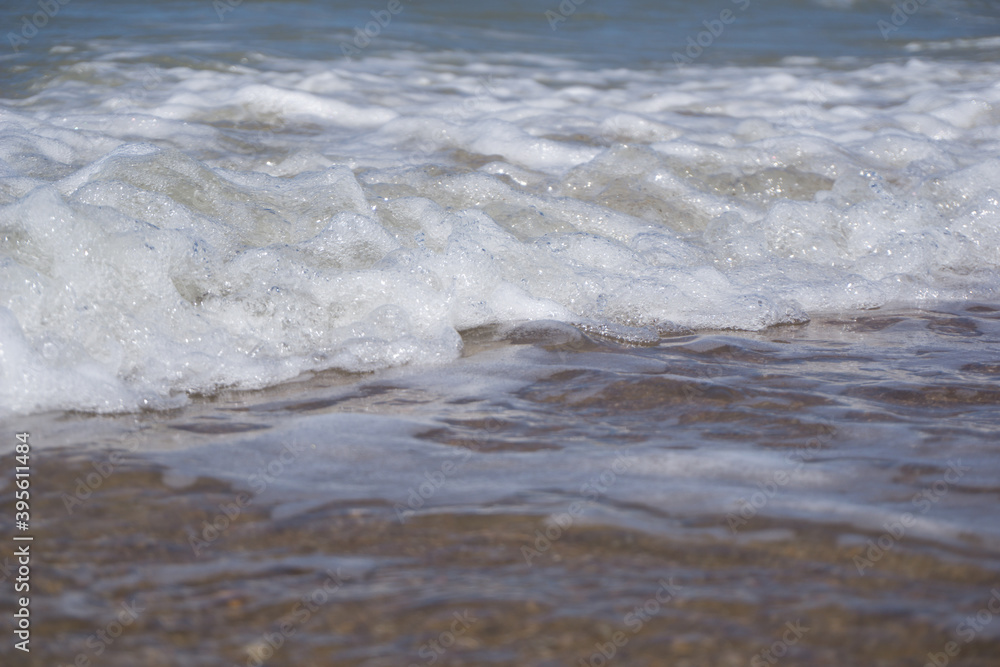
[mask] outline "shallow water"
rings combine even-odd
[[[52,664],[95,651],[85,643],[128,599],[145,609],[101,658],[102,664],[254,664],[280,643],[266,664],[324,665],[475,664],[602,664],[601,647],[622,665],[744,665],[777,642],[786,664],[919,664],[954,640],[964,665],[990,665],[1000,648],[1000,620],[969,626],[965,619],[985,608],[1000,581],[998,417],[1000,360],[1000,306],[960,304],[931,310],[887,312],[774,328],[761,333],[705,332],[633,347],[554,322],[468,336],[469,356],[437,371],[398,369],[359,379],[328,372],[262,392],[223,393],[178,411],[121,417],[39,415],[21,420],[33,433],[38,498],[36,622],[47,640],[27,664]]]
[[[34,644],[28,656],[0,643],[4,664],[209,665],[847,665],[995,664],[1000,648],[1000,536],[1000,410],[1000,26],[994,3],[931,0],[895,19],[893,2],[807,1],[693,3],[588,1],[556,21],[557,3],[407,3],[364,44],[358,35],[388,3],[172,2],[70,2],[27,42],[0,53],[0,424],[4,433],[31,432]],[[12,476],[2,474],[0,497],[12,507]],[[23,6],[0,18],[16,31]],[[0,579],[12,586],[6,547]]]

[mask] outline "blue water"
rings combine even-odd
[[[639,67],[673,61],[674,53],[684,53],[706,28],[718,33],[702,35],[703,52],[691,51],[701,63],[745,64],[773,62],[788,56],[880,60],[909,57],[924,50],[927,44],[1000,35],[1000,10],[995,3],[931,0],[902,7],[888,1],[812,0],[718,0],[712,3],[588,0],[578,6],[567,0],[470,3],[439,0],[401,1],[396,15],[387,13],[388,1],[352,2],[242,2],[233,7],[223,2],[170,0],[149,4],[128,2],[76,0],[64,6],[14,54],[8,34],[19,34],[23,18],[39,11],[35,2],[5,3],[0,22],[6,37],[2,54],[4,88],[18,87],[43,74],[51,48],[68,44],[83,53],[100,53],[111,45],[160,45],[160,59],[185,61],[211,57],[235,62],[250,52],[331,61],[344,57],[342,44],[354,46],[355,28],[378,33],[356,57],[380,56],[408,50],[464,53],[500,52],[557,55],[599,66]],[[998,46],[965,45],[934,53],[939,56],[995,60]],[[391,19],[374,29],[372,12]],[[729,24],[714,23],[724,11]]]

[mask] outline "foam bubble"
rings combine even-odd
[[[688,67],[681,71],[583,70],[562,59],[546,78],[516,58],[499,58],[488,78],[481,64],[410,54],[329,67],[314,61],[254,59],[253,65],[198,70],[175,66],[147,72],[111,58],[86,70],[94,85],[79,87],[73,63],[16,106],[0,106],[0,362],[2,411],[13,414],[57,408],[108,411],[175,405],[191,393],[274,384],[316,368],[361,372],[398,365],[447,363],[462,354],[461,333],[480,327],[542,320],[571,323],[595,334],[644,345],[660,332],[700,328],[760,329],[817,315],[926,299],[994,298],[1000,290],[1000,175],[996,64],[921,61],[824,71],[813,61],[788,59],[777,68]],[[120,85],[134,93],[108,103]]]

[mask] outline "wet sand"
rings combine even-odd
[[[1000,309],[990,304],[962,304],[923,311],[874,312],[752,334],[680,332],[640,346],[554,324],[467,335],[467,364],[444,372],[408,369],[367,376],[326,373],[270,390],[201,397],[182,410],[111,417],[75,414],[38,415],[5,425],[6,431],[31,430],[33,446],[32,652],[20,656],[4,641],[4,664],[184,665],[922,665],[932,658],[970,666],[996,665],[1000,645],[1000,576],[998,427],[1000,423]],[[6,480],[0,498],[11,508],[13,488]]]

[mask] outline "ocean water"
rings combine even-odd
[[[877,22],[894,27],[891,6],[741,5],[729,2],[707,15],[700,5],[583,4],[553,31],[540,4],[478,12],[452,5],[403,4],[383,29],[378,8],[348,10],[322,4],[161,3],[132,17],[129,4],[65,5],[34,38],[4,55],[1,222],[4,233],[2,325],[5,414],[65,408],[104,412],[175,406],[192,393],[269,386],[312,370],[368,371],[407,364],[440,364],[460,357],[463,331],[541,318],[614,329],[624,339],[649,340],[665,329],[759,329],[825,314],[944,299],[996,299],[998,261],[997,54],[996,24],[975,6],[927,5],[883,39]]]
[[[439,1],[315,2],[6,2],[0,15],[0,416],[11,453],[14,433],[32,433],[37,649],[0,648],[15,664],[71,664],[80,656],[102,664],[275,665],[586,664],[685,665],[996,664],[1000,641],[1000,523],[1000,15],[996,3],[952,1],[519,2],[484,5]],[[12,475],[3,475],[0,492],[13,505]],[[122,613],[119,638],[99,638]]]

